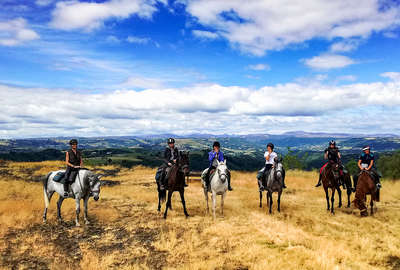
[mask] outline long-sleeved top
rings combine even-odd
[[[173,149],[169,147],[167,147],[164,152],[164,160],[165,164],[168,164],[170,162],[172,163],[173,160],[178,158],[179,153],[177,148],[175,146]]]
[[[268,155],[269,157],[270,158],[266,159],[266,164],[270,164],[273,165],[274,163],[275,156],[276,157],[278,156],[276,152],[271,152],[270,154],[267,150],[264,155],[265,159]]]
[[[219,153],[212,151],[211,152],[210,150],[208,159],[209,161],[209,166],[211,167],[216,165],[216,161],[218,160],[220,162],[225,161],[224,156],[222,151],[217,152]]]

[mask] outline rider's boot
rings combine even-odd
[[[285,184],[285,179],[283,178],[282,180],[283,184],[282,188],[287,188]]]
[[[314,187],[318,187],[321,186],[322,182],[321,184],[321,175],[320,173],[319,178],[317,185]]]
[[[166,176],[165,173],[162,173],[160,180],[160,190],[165,190],[165,180]]]
[[[63,197],[68,197],[69,195],[68,191],[69,189],[69,184],[67,180],[66,179],[63,185],[64,187],[64,193]]]
[[[373,177],[375,178],[375,182],[377,189],[380,189],[382,186],[380,182],[380,177],[378,176]]]

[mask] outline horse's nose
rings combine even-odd
[[[94,200],[97,201],[99,200],[99,196],[94,196]]]

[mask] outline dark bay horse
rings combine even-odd
[[[328,164],[321,173],[322,173],[322,178],[321,176],[323,187],[325,192],[327,203],[327,210],[331,210],[331,213],[334,214],[334,199],[336,189],[338,191],[339,199],[339,203],[338,207],[340,208],[342,205],[341,190],[339,184],[339,176],[340,178],[339,165],[336,163],[331,163],[333,164]],[[330,206],[329,199],[329,190],[330,188],[332,192],[331,199],[331,204]]]
[[[360,172],[360,173],[357,184],[354,203],[355,207],[359,208],[360,209],[360,213],[362,217],[368,216],[368,213],[367,208],[365,204],[366,200],[366,195],[371,195],[370,205],[371,209],[370,211],[372,216],[373,214],[373,201],[375,201],[379,202],[380,197],[379,190],[376,186],[374,181],[370,174],[366,171],[364,170]]]
[[[187,212],[184,195],[185,178],[189,173],[189,152],[181,151],[180,150],[178,159],[176,163],[172,166],[168,175],[168,184],[166,189],[168,192],[168,196],[165,210],[164,215],[164,219],[168,218],[167,217],[168,209],[172,209],[171,199],[174,191],[179,191],[182,203],[185,216],[188,217],[189,215]],[[160,190],[158,188],[159,192],[159,203],[158,212],[161,208],[160,202],[165,201],[166,191],[160,194]]]
[[[350,174],[348,172],[344,172],[343,176],[343,180],[346,187],[348,201],[347,199],[347,206],[345,207],[349,208],[351,205],[351,201],[352,187],[352,183]]]

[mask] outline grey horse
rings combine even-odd
[[[206,209],[209,213],[208,195],[208,191],[212,193],[213,209],[213,218],[216,219],[216,199],[217,195],[221,195],[221,213],[223,216],[223,212],[224,202],[225,196],[228,189],[228,184],[227,182],[229,175],[228,169],[226,165],[226,160],[221,162],[217,161],[218,165],[213,176],[209,176],[213,178],[211,178],[209,188],[207,191],[204,179],[208,169],[204,170],[202,174],[202,179],[204,191],[206,202]]]
[[[77,175],[75,182],[71,184],[68,198],[74,198],[76,203],[76,218],[75,220],[76,226],[80,226],[79,222],[80,206],[80,200],[83,199],[84,201],[84,219],[86,224],[89,224],[88,215],[87,216],[88,200],[92,195],[96,202],[99,198],[101,182],[100,181],[101,176],[94,173],[86,169],[81,169]],[[63,196],[64,192],[63,183],[55,182],[53,179],[56,174],[64,171],[54,171],[49,173],[46,177],[43,182],[45,207],[43,217],[43,222],[46,222],[48,206],[53,195],[56,191],[59,195],[59,198],[57,204],[57,216],[59,221],[62,222],[61,211],[61,207],[62,203],[65,198]]]
[[[283,167],[281,158],[275,158],[274,161],[274,165],[272,169],[270,171],[267,180],[266,188],[267,192],[267,201],[269,205],[269,212],[271,215],[272,211],[272,203],[273,205],[272,195],[274,192],[278,192],[278,197],[277,201],[278,205],[277,211],[280,212],[280,202],[281,196],[283,189],[283,182],[285,175],[285,173]]]

